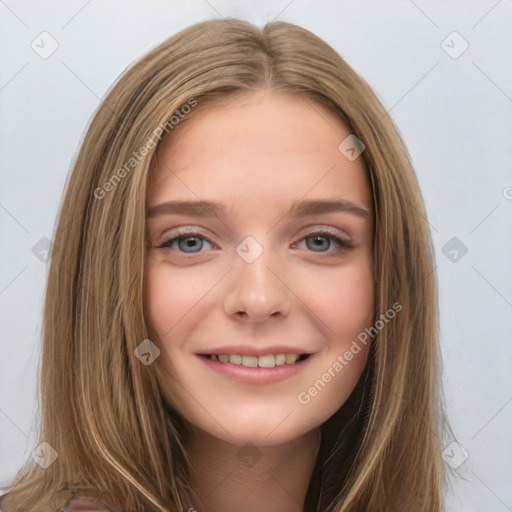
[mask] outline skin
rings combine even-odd
[[[337,147],[351,133],[332,113],[308,98],[266,90],[230,96],[197,112],[176,128],[161,146],[148,197],[148,211],[165,202],[177,200],[216,200],[230,211],[226,219],[163,212],[147,218],[148,248],[145,272],[145,309],[152,340],[162,351],[156,362],[164,373],[164,394],[193,427],[187,443],[194,471],[191,478],[196,497],[195,508],[201,512],[227,511],[301,511],[318,450],[321,425],[339,409],[353,391],[367,359],[369,345],[360,344],[360,351],[337,372],[331,369],[362,331],[372,325],[373,310],[371,198],[362,157],[349,161]],[[279,344],[299,346],[312,355],[304,369],[283,381],[265,385],[244,385],[214,371],[195,354],[227,343],[247,343],[263,347]],[[367,218],[345,211],[316,214],[305,217],[288,216],[292,201],[341,197],[370,212]],[[235,251],[247,236],[254,237],[263,252],[250,264]],[[170,242],[170,247],[156,248],[184,227],[195,228],[203,238]],[[298,401],[299,394],[308,390],[330,369],[334,376],[306,403]],[[335,241],[314,233],[323,227],[354,246],[349,249],[338,247]]]

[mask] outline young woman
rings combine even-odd
[[[98,510],[135,511],[300,511],[313,512],[398,511],[441,512],[446,475],[441,456],[444,433],[449,429],[442,406],[436,277],[433,252],[422,199],[410,160],[394,125],[369,86],[329,46],[305,29],[283,22],[269,23],[261,30],[244,21],[229,19],[199,23],[173,36],[129,69],[108,95],[91,123],[68,183],[55,235],[46,293],[40,394],[42,413],[41,445],[2,498],[4,512]]]

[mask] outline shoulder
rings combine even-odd
[[[64,506],[59,512],[113,512],[111,508],[104,502],[98,499],[94,498],[88,498],[84,497],[74,496],[67,501]]]

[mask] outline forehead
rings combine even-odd
[[[296,201],[307,196],[311,198],[333,196],[345,198],[369,208],[370,198],[362,157],[350,162],[338,148],[339,144],[351,134],[335,114],[309,97],[269,91],[258,91],[224,98],[212,104],[206,104],[202,110],[200,102],[193,115],[167,137],[159,149],[149,192],[148,208],[169,199],[216,199],[232,204],[243,198],[246,206],[255,201],[266,205]]]

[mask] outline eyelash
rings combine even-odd
[[[324,229],[320,229],[309,234],[301,239],[300,241],[310,238],[326,238],[335,243],[340,251],[353,249],[353,245],[349,242],[335,235],[328,230]],[[199,232],[191,231],[179,233],[175,236],[166,239],[159,245],[155,247],[158,249],[163,249],[170,248],[175,241],[177,241],[189,238],[197,238],[205,240],[211,244],[214,245],[210,240]],[[182,254],[189,255],[200,254],[201,251],[197,253],[188,253],[182,252]],[[317,254],[325,254],[329,251],[321,251]],[[314,253],[317,251],[310,251]]]

